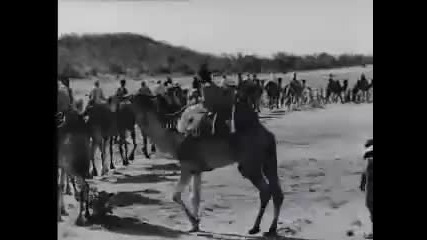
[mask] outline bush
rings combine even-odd
[[[110,73],[115,74],[125,74],[125,71],[123,67],[118,64],[114,63],[111,63],[109,67],[109,69]]]
[[[73,65],[69,64],[67,64],[58,74],[60,78],[82,78],[84,77],[82,73]]]
[[[188,75],[192,75],[196,73],[195,72],[188,64],[183,63],[179,65],[175,68],[175,71]]]

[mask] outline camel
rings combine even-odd
[[[354,86],[352,90],[352,98],[353,102],[360,102],[369,101],[370,96],[369,95],[369,91],[372,87],[373,89],[373,79],[370,84],[367,79],[363,77],[357,81]]]
[[[182,207],[192,226],[190,232],[199,231],[199,225],[200,219],[198,215],[201,195],[201,180],[203,172],[209,171],[236,163],[242,176],[250,180],[253,185],[259,190],[261,203],[258,213],[253,226],[249,231],[249,234],[257,234],[260,230],[260,224],[266,207],[271,197],[273,198],[274,208],[274,218],[268,231],[264,235],[275,235],[277,231],[277,225],[281,207],[284,197],[280,185],[277,170],[277,157],[275,136],[262,125],[249,104],[240,102],[235,105],[235,132],[226,137],[219,137],[214,135],[202,137],[187,137],[175,131],[163,127],[162,122],[163,114],[157,110],[154,98],[142,95],[135,95],[131,98],[132,108],[136,117],[137,124],[150,138],[162,152],[168,153],[175,159],[179,160],[181,170],[180,179],[175,189],[172,199]],[[191,203],[194,211],[190,211],[186,204],[181,199],[182,192],[192,179],[193,190]]]
[[[70,92],[68,90],[65,85],[62,84],[62,82],[58,82],[57,99],[57,110],[58,114],[56,116],[57,124],[58,126],[62,124],[63,124],[64,120],[65,120],[65,116],[71,108],[71,102],[72,96],[70,96]],[[65,189],[63,189],[67,195],[71,195],[70,180],[72,184],[74,189],[74,192],[77,192],[75,185],[75,183],[74,178],[67,176],[63,175],[66,180],[66,184]]]
[[[68,215],[65,210],[62,190],[64,186],[66,175],[75,177],[78,181],[82,183],[82,187],[80,191],[80,209],[78,217],[76,221],[76,225],[85,225],[90,216],[88,198],[89,186],[86,180],[88,176],[90,164],[90,137],[85,120],[75,110],[71,110],[66,113],[64,122],[58,128],[58,162],[60,182],[58,189],[58,221],[62,221],[61,215]],[[85,209],[85,215],[82,214]]]
[[[240,95],[240,99],[242,99],[242,101],[246,101],[249,106],[253,109],[259,112],[260,112],[259,106],[263,91],[262,86],[262,80],[259,81],[259,84],[257,81],[256,83],[250,80],[245,80],[247,81],[240,81],[239,85],[238,86],[239,91],[238,92]]]
[[[113,158],[113,152],[114,138],[118,135],[120,139],[119,148],[123,163],[125,166],[129,164],[129,160],[134,160],[134,154],[137,146],[136,142],[135,123],[135,119],[133,113],[130,109],[130,104],[124,103],[120,103],[119,99],[115,96],[109,98],[107,103],[94,105],[86,109],[86,113],[88,116],[88,125],[90,130],[92,141],[92,175],[97,176],[98,175],[95,163],[95,153],[97,148],[99,148],[101,152],[102,166],[101,175],[105,175],[110,168],[115,169]],[[127,154],[126,132],[130,131],[133,144],[133,148],[130,155]],[[106,166],[105,156],[106,152],[106,147],[109,142],[110,163],[110,167]],[[122,145],[125,145],[125,152],[123,153]]]
[[[345,96],[343,99],[343,94],[345,94],[348,84],[349,83],[345,81],[343,85],[338,81],[340,80],[334,80],[330,79],[327,85],[326,90],[326,100],[328,103],[333,102],[337,103],[339,97],[341,103],[344,103]]]
[[[271,111],[274,107],[279,108],[279,104],[280,90],[281,90],[279,84],[273,81],[268,81],[265,86],[265,89],[267,93],[267,95],[269,99],[269,108]]]
[[[293,103],[294,104],[295,104],[298,109],[301,105],[302,98],[303,96],[303,92],[304,88],[302,84],[299,80],[293,80],[283,88],[283,93],[284,98],[288,98],[285,104],[288,106],[288,111],[290,111]],[[285,99],[281,100],[284,101],[284,100]]]

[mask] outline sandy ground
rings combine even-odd
[[[287,239],[324,239],[328,240],[355,239],[362,239],[362,233],[372,231],[368,213],[364,205],[364,194],[358,190],[360,175],[364,165],[362,158],[364,141],[373,134],[373,104],[345,105],[329,105],[324,109],[288,113],[267,111],[261,114],[261,118],[269,129],[275,133],[278,144],[278,170],[285,196],[279,223],[279,234]],[[201,227],[204,232],[198,236],[184,233],[189,227],[188,221],[178,205],[172,202],[171,195],[179,173],[177,162],[160,158],[146,159],[137,154],[137,159],[128,167],[118,169],[105,178],[92,181],[101,190],[116,193],[112,200],[114,206],[113,215],[109,221],[111,225],[108,229],[104,226],[78,227],[73,224],[79,206],[71,196],[66,197],[66,206],[71,215],[58,225],[58,239],[121,239],[143,239],[261,239],[246,234],[253,223],[259,204],[257,191],[247,180],[243,179],[234,165],[203,174],[203,182],[201,212]],[[263,220],[262,230],[267,231],[272,218],[273,208],[270,202]],[[345,232],[350,229],[355,229],[355,236],[349,238]],[[184,199],[189,195],[186,191]]]

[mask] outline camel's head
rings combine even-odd
[[[178,131],[187,135],[192,133],[196,131],[200,125],[201,122],[203,118],[208,112],[209,111],[205,108],[204,108],[202,104],[197,104],[189,107],[183,112],[180,118],[177,123],[177,129]]]

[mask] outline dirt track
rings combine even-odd
[[[373,104],[352,105],[329,105],[324,109],[283,114],[283,112],[264,113],[261,117],[269,129],[275,133],[278,143],[279,173],[285,198],[279,223],[279,234],[290,239],[361,239],[360,234],[371,230],[367,209],[364,206],[364,194],[358,190],[359,181],[364,162],[361,158],[365,140],[373,134]],[[179,173],[177,161],[156,158],[148,160],[137,154],[137,159],[128,167],[118,169],[105,178],[93,181],[100,190],[117,193],[112,199],[115,206],[113,211],[114,215],[109,221],[111,228],[95,226],[85,228],[73,226],[78,207],[72,197],[66,197],[66,204],[71,215],[65,222],[58,224],[58,239],[144,239],[243,239],[254,220],[259,204],[257,191],[249,182],[241,177],[234,165],[204,174],[203,181],[201,211],[201,228],[210,233],[203,233],[198,237],[184,233],[190,226],[179,206],[171,201],[171,194]],[[272,206],[270,202],[263,220],[262,230],[267,231],[272,218]],[[346,232],[357,219],[362,223],[354,238],[346,237]],[[245,239],[256,239],[253,236]],[[188,196],[185,192],[184,199]]]

